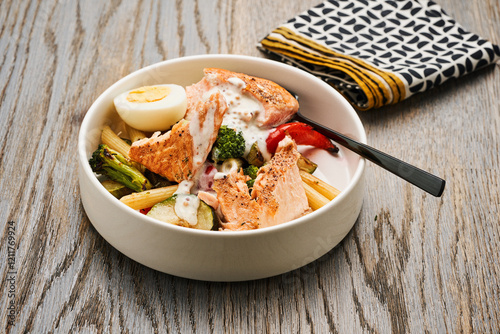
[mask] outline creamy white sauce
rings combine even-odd
[[[264,128],[260,128],[255,121],[259,115],[265,112],[264,108],[261,102],[249,94],[245,94],[246,83],[242,80],[235,77],[227,79],[227,83],[218,85],[203,94],[205,95],[201,98],[205,100],[218,91],[223,95],[227,104],[228,108],[223,118],[222,124],[241,132],[245,140],[245,156],[248,154],[253,144],[257,144],[266,161],[271,160],[271,155],[267,150],[266,140],[271,129]],[[214,132],[215,108],[210,108],[203,124],[200,123],[199,115],[193,114],[190,119],[189,131],[193,139],[193,148],[194,152],[193,163],[196,169],[206,162],[203,159],[210,143],[209,139]],[[197,204],[187,201],[184,197],[181,201],[179,195],[176,205],[176,214],[179,209],[178,216],[185,220],[196,218]],[[189,186],[187,191],[180,189],[188,187],[182,183],[189,181],[182,181],[177,192],[180,195],[189,195],[193,183]],[[221,170],[214,175],[214,180],[224,178],[231,170]],[[193,179],[198,180],[201,172],[205,168],[199,168],[198,172]],[[182,215],[186,217],[190,216],[192,218],[184,218],[180,216]],[[198,191],[195,186],[194,193]]]
[[[192,226],[197,225],[197,214],[200,202],[198,197],[190,194],[193,183],[192,181],[186,181],[186,180],[179,183],[178,188],[174,194],[178,195],[177,196],[176,201],[174,208],[175,214],[181,219],[187,222]]]
[[[194,183],[191,181],[190,181],[185,180],[178,184],[178,189],[173,193],[178,195],[182,194],[186,194],[184,195],[190,194],[191,190],[192,187]]]
[[[214,180],[224,179],[225,178],[227,174],[222,172],[217,172],[214,176]]]
[[[214,107],[210,107],[202,125],[200,121],[199,114],[192,115],[189,126],[189,130],[191,135],[193,139],[193,151],[194,149],[193,164],[195,169],[204,163],[204,156],[208,149],[210,142],[209,138],[211,137],[214,131],[214,124],[216,108]],[[202,97],[205,98],[209,98],[210,95]]]
[[[222,179],[232,172],[237,172],[242,165],[241,163],[236,162],[241,160],[239,159],[229,159],[225,161],[221,164],[222,165],[217,166],[218,170],[214,175],[214,180],[217,180]]]
[[[242,80],[241,79],[236,77],[231,77],[233,78],[229,78],[227,81],[237,88],[242,89],[246,88],[246,83]]]
[[[175,205],[175,212],[178,217],[187,222],[192,226],[197,225],[198,221],[197,218],[197,214],[200,202],[199,198],[195,195],[179,194],[177,197]]]
[[[251,147],[255,141],[267,161],[271,158],[271,154],[267,151],[267,147],[265,141],[268,136],[270,129],[265,129],[258,127],[255,121],[259,114],[264,112],[264,108],[259,101],[249,94],[244,94],[243,91],[246,86],[245,82],[235,77],[227,79],[228,83],[216,86],[223,95],[228,105],[228,109],[224,116],[222,124],[234,129],[242,132],[246,144],[245,155],[249,153]]]

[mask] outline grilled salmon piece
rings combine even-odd
[[[297,100],[285,89],[279,85],[269,80],[256,77],[244,74],[216,68],[206,68],[204,71],[205,76],[199,83],[186,87],[186,92],[188,99],[188,109],[187,114],[189,114],[189,100],[200,96],[205,92],[215,87],[227,84],[235,84],[235,79],[240,80],[244,83],[241,87],[242,94],[248,94],[258,101],[262,106],[264,111],[259,113],[256,118],[256,124],[260,127],[274,127],[288,121],[298,110],[299,105]]]
[[[260,223],[260,227],[265,227],[277,225],[297,218],[309,212],[310,209],[305,191],[303,187],[297,162],[300,156],[295,143],[288,135],[279,144],[276,153],[268,164],[260,168],[251,193],[251,198],[255,200],[262,209]]]
[[[220,92],[216,92],[207,99],[198,101],[192,110],[190,120],[183,119],[173,126],[171,130],[162,135],[158,132],[151,137],[134,142],[129,151],[129,155],[132,160],[140,163],[150,170],[165,177],[170,181],[179,182],[191,179],[200,169],[207,158],[212,146],[216,139],[218,131],[222,123],[223,116],[227,109],[227,103]]]
[[[222,230],[231,230],[233,231],[255,229],[259,227],[259,224],[261,208],[257,202],[251,199],[246,181],[250,179],[241,172],[234,171],[221,178],[214,179],[213,189],[217,192],[218,210],[224,220],[221,222]]]
[[[277,152],[270,162],[259,170],[251,195],[245,182],[249,179],[243,175],[241,171],[229,173],[225,178],[214,181],[213,188],[216,192],[220,211],[226,223],[222,225],[224,230],[240,230],[252,228],[262,228],[280,224],[302,216],[310,211],[305,191],[303,187],[297,164],[299,156],[296,145],[289,136],[282,140],[278,146]]]
[[[196,109],[199,101],[202,101],[205,94],[210,94],[210,91],[213,87],[207,82],[204,77],[202,80],[195,84],[185,87],[186,94],[187,104],[186,112],[184,118],[188,120],[192,117],[192,114],[196,114]]]

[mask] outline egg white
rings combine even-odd
[[[160,100],[149,102],[131,102],[127,100],[127,96],[136,89],[125,92],[117,96],[114,100],[114,104],[117,111],[124,122],[130,126],[139,130],[148,132],[168,130],[173,125],[183,118],[186,112],[187,105],[187,101],[185,89],[181,86],[173,84],[166,84],[154,86],[168,86],[170,93]]]

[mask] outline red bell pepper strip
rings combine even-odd
[[[293,122],[280,125],[271,132],[266,140],[267,149],[271,155],[275,153],[279,142],[288,134],[294,140],[297,145],[310,145],[322,149],[328,150],[329,152],[336,153],[339,151],[338,147],[331,142],[328,138],[313,129],[312,126],[299,122]]]
[[[148,208],[140,209],[140,213],[144,214],[145,216],[151,209],[151,207]]]

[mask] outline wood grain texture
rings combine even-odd
[[[182,279],[150,270],[118,253],[92,227],[81,206],[77,178],[76,145],[80,124],[91,103],[110,85],[128,73],[152,63],[181,56],[210,53],[229,53],[262,56],[254,45],[274,27],[317,3],[311,0],[289,1],[192,0],[132,1],[8,0],[0,1],[0,273],[0,333],[68,333],[240,333],[244,332],[343,333],[457,333],[500,333],[500,133],[500,67],[495,65],[389,107],[360,113],[371,145],[446,178],[448,184],[443,197],[436,199],[369,163],[364,207],[355,226],[341,244],[320,259],[296,271],[268,279],[238,283],[211,283]],[[500,45],[500,5],[497,0],[438,0],[444,9],[466,28]],[[10,301],[15,305],[14,321],[9,324]],[[11,286],[16,298],[8,297]]]

